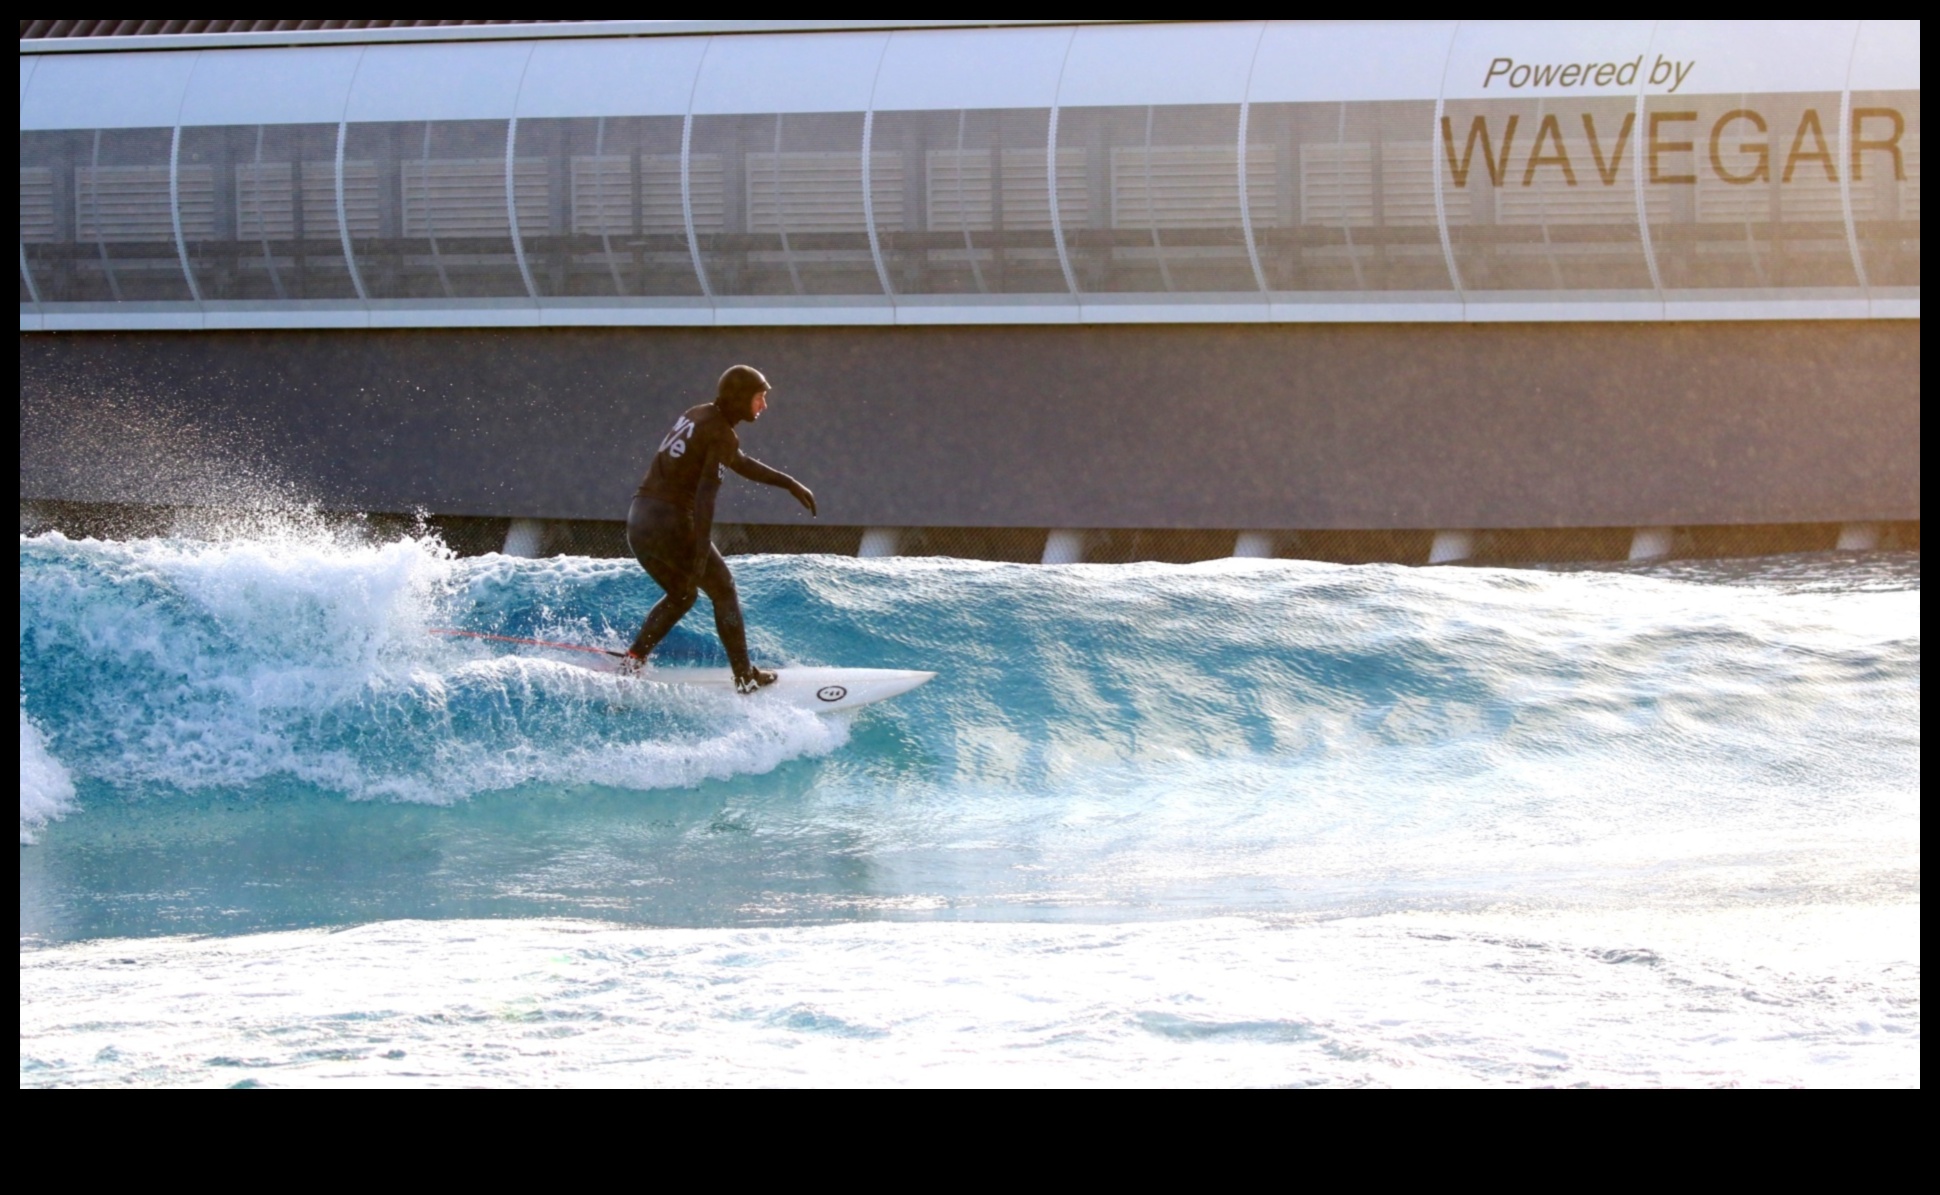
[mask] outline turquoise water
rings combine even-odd
[[[1048,568],[929,559],[736,558],[757,660],[938,670],[926,688],[846,717],[591,675],[541,654],[431,637],[439,625],[623,646],[655,592],[630,561],[455,559],[433,541],[363,542],[309,529],[211,542],[20,540],[22,1083],[628,1082],[1918,1083],[1919,556],[1871,553],[1563,571],[1333,566],[1290,561]],[[662,650],[675,662],[721,662],[703,609]],[[238,1002],[260,978],[276,996]]]

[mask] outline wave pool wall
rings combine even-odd
[[[743,438],[750,453],[799,475],[819,494],[823,523],[855,526],[1313,529],[1596,527],[1919,519],[1919,321],[1819,321],[1742,323],[814,328],[642,328],[30,333],[20,337],[21,501],[245,506],[267,494],[342,509],[553,519],[618,519],[664,427],[736,360],[761,366],[776,383],[774,411]],[[718,510],[721,522],[784,525],[808,520],[778,491],[731,482]]]

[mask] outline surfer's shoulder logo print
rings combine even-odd
[[[696,424],[683,415],[660,444],[659,450],[667,453],[674,458],[682,456],[696,429]]]
[[[821,688],[817,691],[816,695],[819,700],[829,703],[840,701],[847,696],[848,690],[842,685],[829,685]]]

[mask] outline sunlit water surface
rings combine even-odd
[[[21,539],[21,1078],[23,1084],[640,1083],[1917,1084],[1919,1080],[1919,556],[1849,554],[1559,571],[1334,566],[1288,561],[1048,568],[926,559],[737,558],[757,659],[938,670],[930,686],[844,719],[592,675],[551,657],[429,636],[440,625],[623,645],[655,593],[630,561],[454,559],[434,542],[364,543],[311,531],[218,541]],[[662,649],[673,662],[721,662],[703,608]]]

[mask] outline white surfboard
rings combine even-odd
[[[778,680],[748,696],[750,700],[783,703],[818,712],[832,712],[861,707],[911,691],[934,678],[933,671],[802,666],[773,669]],[[560,662],[645,683],[699,687],[729,693],[735,692],[732,671],[726,668],[655,667],[652,663],[636,672],[623,671],[621,653],[586,646],[468,631],[436,629],[433,634],[513,643],[558,651]]]
[[[751,700],[783,703],[820,713],[857,708],[903,694],[924,684],[936,675],[929,671],[804,666],[775,668],[776,681],[748,696]],[[641,683],[700,687],[727,693],[735,691],[731,669],[724,668],[648,667],[631,676]],[[577,665],[616,673],[620,670],[589,658],[569,661]]]

